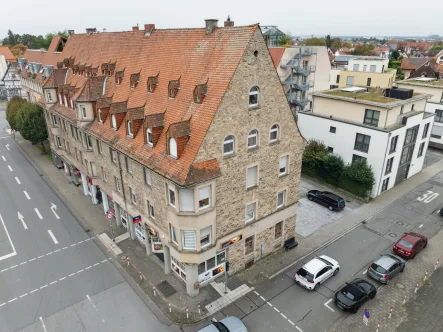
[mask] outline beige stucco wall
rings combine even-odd
[[[404,84],[403,85],[401,81],[396,81],[397,86],[400,88],[410,89],[414,89],[415,92],[427,94],[431,94],[432,96],[428,101],[428,102],[435,103],[440,103],[441,101],[442,96],[443,92],[443,86],[438,86],[434,87],[428,86],[423,86],[419,84],[414,85]]]
[[[392,87],[392,83],[394,82],[395,78],[395,71],[391,72],[381,73],[372,72],[354,71],[340,71],[339,75],[340,75],[339,87],[347,87],[347,76],[354,76],[354,82],[353,86],[368,86],[367,83],[368,78],[371,78],[371,82],[370,87],[374,87],[387,88]]]

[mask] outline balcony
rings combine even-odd
[[[291,83],[293,89],[298,90],[296,91],[301,91],[305,92],[309,90],[309,89],[313,87],[313,82],[311,81],[310,81],[303,83],[304,82],[299,82]]]
[[[299,96],[295,93],[291,92],[287,94],[288,100],[288,101],[294,104],[303,108],[308,104],[310,103],[310,100],[305,97],[301,96]]]
[[[294,67],[294,73],[297,74],[305,76],[307,76],[312,73],[315,72],[316,68],[316,66],[315,65],[312,65],[304,67],[302,66],[298,66]]]
[[[301,56],[305,56],[316,55],[317,53],[317,49],[315,48],[302,48],[300,53],[299,54],[303,55]]]
[[[299,66],[299,59],[294,58],[292,59],[287,63],[286,64],[280,63],[280,67],[283,68],[294,68]]]

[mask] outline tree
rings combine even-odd
[[[327,35],[325,39],[326,45],[329,49],[330,48],[332,47],[332,43],[331,36],[329,35]]]
[[[435,50],[439,51],[443,49],[443,45],[435,45],[433,46],[432,46],[430,50]]]
[[[20,109],[17,115],[17,125],[22,137],[29,141],[33,144],[41,144],[43,153],[47,153],[46,152],[43,142],[48,138],[48,134],[47,130],[43,111],[42,107],[37,104],[29,103],[25,103]]]
[[[13,96],[9,102],[7,104],[6,114],[6,118],[9,124],[10,128],[14,130],[18,130],[17,123],[17,115],[20,109],[26,102],[27,101],[18,96]]]
[[[305,173],[312,176],[318,176],[321,172],[328,157],[327,149],[324,143],[314,139],[310,140],[304,151],[302,159],[303,171]]]
[[[353,47],[352,43],[348,42],[343,42],[342,45],[342,47],[346,48],[350,48],[349,49]]]
[[[399,51],[397,50],[393,50],[390,55],[390,60],[394,60],[397,61],[401,60],[402,57]]]
[[[342,42],[340,38],[333,38],[331,42],[331,46],[332,48],[336,48],[337,49],[342,48]],[[352,48],[352,45],[351,46]]]
[[[17,58],[23,57],[25,51],[28,47],[22,44],[16,44],[10,48],[12,54]]]
[[[362,55],[366,56],[371,55],[371,51],[374,49],[374,45],[372,44],[366,44],[362,45],[357,45],[352,53],[352,54],[357,55]]]
[[[287,33],[282,35],[280,38],[280,43],[279,41],[280,46],[286,45],[290,43],[293,39],[291,34],[292,33],[288,31]]]
[[[326,42],[325,39],[313,37],[311,38],[309,38],[304,41],[304,45],[311,46],[326,46]]]

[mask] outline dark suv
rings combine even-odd
[[[345,203],[344,199],[337,195],[330,192],[324,191],[312,190],[307,193],[307,198],[311,201],[315,201],[327,207],[331,211],[335,210],[338,211],[343,210],[345,207]]]

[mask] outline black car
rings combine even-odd
[[[439,212],[440,215],[443,216],[443,208],[441,208]]]
[[[343,210],[345,207],[345,202],[343,198],[333,193],[325,191],[314,190],[310,190],[307,194],[308,199],[311,201],[315,201],[327,207],[331,211],[335,210],[338,211]]]
[[[351,282],[346,284],[343,288],[336,292],[334,299],[337,306],[342,309],[351,311],[352,313],[356,313],[359,309],[368,299],[372,299],[376,296],[377,290],[374,285],[362,279],[355,279]]]

